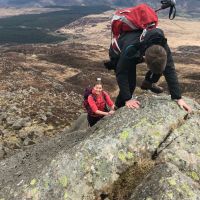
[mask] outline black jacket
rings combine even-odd
[[[117,63],[116,72],[117,81],[119,86],[120,92],[125,102],[126,101],[130,99],[131,99],[132,95],[129,90],[128,76],[130,67],[136,67],[136,65],[140,62],[142,57],[144,56],[145,50],[148,47],[153,44],[155,44],[155,40],[151,40],[153,34],[154,35],[161,35],[163,39],[164,38],[164,34],[162,30],[157,28],[150,32],[152,33],[146,35],[143,44],[140,43],[140,38],[142,31],[127,32],[120,36],[119,41],[118,39],[118,44],[121,50],[121,51],[116,61],[116,54],[112,56],[111,49],[110,50],[110,58],[114,60]],[[178,81],[173,60],[170,49],[166,41],[162,46],[164,47],[167,53],[167,62],[166,67],[163,73],[167,82],[170,94],[172,99],[180,99],[181,97],[180,87]]]

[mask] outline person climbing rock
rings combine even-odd
[[[109,53],[110,61],[104,63],[106,68],[115,70],[116,77],[119,88],[119,93],[116,99],[115,105],[119,108],[126,105],[129,108],[140,108],[140,102],[132,98],[136,85],[136,67],[138,63],[146,62],[148,71],[143,82],[142,81],[141,89],[146,90],[150,90],[155,93],[162,93],[164,89],[156,85],[161,76],[164,75],[168,85],[172,100],[175,100],[179,106],[189,112],[191,112],[190,106],[182,99],[181,92],[173,60],[172,55],[163,31],[157,27],[157,16],[153,10],[145,4],[142,4],[137,7],[125,9],[117,13],[113,18],[112,30],[114,33],[114,40],[110,46]],[[141,23],[141,27],[132,31],[128,30],[128,25],[133,21],[127,21],[133,17],[134,22],[137,22],[137,27]],[[145,20],[150,20],[145,23],[150,24],[145,28],[143,27],[141,22],[142,20],[145,13]],[[138,13],[137,19],[135,15],[131,15],[132,10]],[[127,14],[129,16],[125,18]]]
[[[113,114],[114,112],[115,106],[108,93],[103,90],[103,86],[101,80],[101,78],[97,78],[97,80],[95,83],[93,88],[86,88],[84,96],[84,106],[86,109],[88,114],[87,117],[89,125],[92,126],[94,125],[101,119],[105,116],[108,116]]]

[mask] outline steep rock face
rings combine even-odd
[[[63,146],[56,154],[51,153],[52,147],[57,142],[53,142],[41,153],[37,148],[33,150],[43,158],[36,164],[34,159],[26,160],[24,164],[20,159],[16,164],[21,166],[21,172],[13,171],[17,166],[11,166],[11,158],[0,163],[0,172],[2,175],[0,181],[0,199],[14,199],[18,200],[25,199],[46,199],[50,200],[59,199],[71,199],[69,200],[82,199],[86,200],[95,199],[147,199],[149,200],[154,199],[158,200],[163,199],[198,199],[200,195],[199,185],[200,173],[200,158],[199,154],[200,150],[200,130],[199,116],[200,105],[187,98],[187,102],[193,107],[194,113],[189,115],[185,111],[180,109],[175,102],[170,100],[168,96],[144,96],[140,99],[142,104],[140,109],[134,110],[123,108],[117,111],[114,116],[105,118],[92,128],[81,132],[74,132],[74,136],[83,134],[81,139],[76,144],[72,143],[68,148],[64,148],[64,143],[62,143],[67,135],[57,143],[58,147]],[[31,165],[34,165],[33,173],[28,176],[23,176],[23,171],[32,170]],[[23,156],[17,155],[19,159]],[[44,155],[48,153],[48,157]]]

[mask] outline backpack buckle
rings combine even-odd
[[[141,35],[140,36],[140,42],[143,42],[146,34],[147,33],[147,29],[144,29]]]

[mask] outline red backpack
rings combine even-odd
[[[113,48],[118,50],[120,51],[117,41],[120,35],[125,32],[128,32],[136,30],[146,30],[155,28],[158,24],[158,17],[155,11],[150,7],[146,4],[141,4],[137,6],[124,9],[118,10],[114,13],[111,24],[112,36],[112,44]]]

